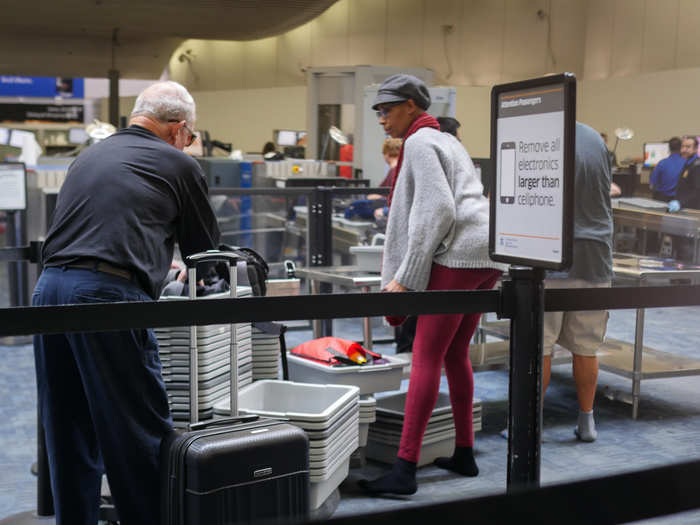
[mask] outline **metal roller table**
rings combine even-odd
[[[612,397],[632,403],[632,417],[636,420],[638,413],[642,380],[647,379],[700,375],[700,360],[693,359],[643,346],[645,309],[639,307],[636,311],[635,339],[633,344],[608,338],[598,355],[601,369],[632,379],[632,395],[614,392]],[[615,286],[629,286],[631,282],[634,286],[661,285],[677,283],[697,284],[700,280],[700,266],[691,266],[665,262],[662,259],[623,254],[615,254],[613,265]]]
[[[651,231],[669,235],[688,238],[693,246],[693,255],[692,262],[698,265],[698,249],[700,245],[700,210],[683,209],[676,213],[667,213],[666,208],[666,203],[640,198],[621,198],[612,200],[613,221],[616,230],[620,227],[629,227],[644,232]],[[641,240],[641,244],[638,248],[641,253],[646,253],[646,234],[636,236]]]
[[[611,398],[620,400],[631,404],[633,420],[638,417],[642,380],[650,379],[700,375],[700,360],[692,359],[644,346],[645,308],[638,308],[636,312],[634,344],[607,337],[598,354],[600,369],[632,379],[632,393],[615,391],[609,394]],[[613,262],[614,286],[628,286],[663,285],[677,283],[700,283],[700,266],[682,265],[666,262],[665,267],[663,259],[624,254],[615,254]],[[507,340],[510,332],[508,319],[497,321],[482,321],[480,328],[482,335],[490,335],[503,338]],[[568,361],[568,352],[555,345],[553,365]],[[508,362],[506,353],[504,365]]]

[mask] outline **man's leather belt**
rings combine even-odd
[[[88,269],[120,277],[133,282],[134,274],[128,270],[118,267],[106,262],[96,259],[80,259],[76,261],[68,264],[65,266],[69,268]]]

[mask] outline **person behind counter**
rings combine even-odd
[[[59,193],[55,213],[42,251],[43,270],[31,299],[34,306],[121,301],[149,301],[157,298],[173,257],[175,239],[183,256],[217,247],[219,236],[216,220],[207,198],[207,186],[199,163],[181,151],[194,141],[195,102],[184,87],[174,82],[158,82],[145,89],[136,99],[129,126],[84,150],[69,167],[67,177]],[[104,332],[91,332],[34,336],[34,344],[39,408],[45,434],[57,525],[95,525],[98,520],[102,474],[106,472],[121,523],[151,525],[160,523],[160,478],[159,449],[163,438],[173,429],[155,334],[150,328]]]
[[[682,146],[682,151],[688,158],[681,172],[675,192],[676,199],[672,200],[668,203],[668,211],[672,213],[678,212],[682,208],[700,209],[700,158],[697,154],[698,145],[698,141],[696,137],[683,137]]]
[[[653,199],[665,202],[668,202],[675,199],[677,185],[683,168],[687,160],[681,154],[681,139],[678,137],[672,137],[668,143],[669,145],[670,155],[659,162],[652,172],[650,179],[650,187],[652,191]]]
[[[461,290],[492,289],[505,266],[491,261],[488,254],[489,203],[482,193],[483,188],[467,151],[453,136],[440,132],[437,120],[425,112],[431,103],[428,89],[421,80],[411,75],[399,74],[387,78],[379,89],[373,105],[384,131],[393,137],[404,139],[397,167],[397,176],[389,197],[390,207],[382,266],[382,285],[385,292],[398,293],[410,290]],[[359,485],[370,493],[412,494],[417,491],[416,470],[424,433],[438,397],[441,368],[445,364],[456,431],[456,446],[452,456],[435,460],[436,466],[467,476],[476,476],[478,472],[472,449],[474,440],[472,414],[474,382],[468,354],[470,340],[479,320],[480,314],[422,315],[418,317],[404,423],[397,460],[389,473],[375,480],[362,480]],[[397,325],[402,319],[389,317],[390,323]]]

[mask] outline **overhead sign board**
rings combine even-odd
[[[492,259],[501,262],[558,270],[567,268],[571,262],[573,239],[573,187],[575,151],[575,77],[569,73],[496,86],[492,89],[491,140],[491,158],[494,168],[491,175],[491,213],[489,251]]]
[[[12,97],[71,98],[80,99],[84,98],[84,78],[56,77],[38,77],[11,75],[0,75],[0,97]]]

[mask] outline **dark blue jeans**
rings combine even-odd
[[[159,447],[162,439],[173,427],[161,370],[157,342],[153,330],[139,329],[122,331],[77,333],[35,336],[34,341],[39,407],[45,431],[51,479],[58,525],[95,525],[98,519],[101,476],[105,471],[122,525],[160,523]],[[91,270],[63,268],[46,268],[38,281],[32,300],[34,306],[123,301],[145,301],[151,299],[138,286],[122,278]]]

